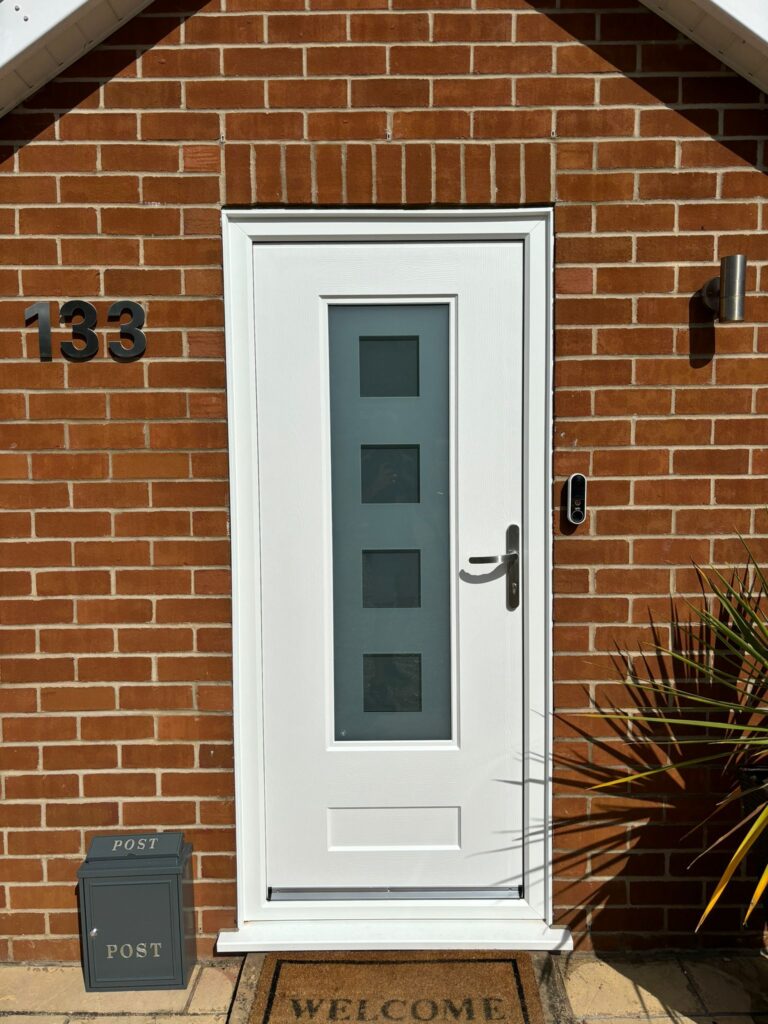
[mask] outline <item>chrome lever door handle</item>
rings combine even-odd
[[[520,595],[520,564],[519,541],[519,527],[513,524],[508,527],[506,536],[507,544],[507,551],[501,555],[470,556],[467,561],[471,564],[504,564],[506,568],[506,578],[507,582],[506,595],[507,610],[513,611],[519,607]]]
[[[508,552],[500,555],[480,556],[471,556],[467,559],[470,564],[495,564],[509,562],[518,558],[517,552]]]

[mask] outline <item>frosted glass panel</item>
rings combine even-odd
[[[368,397],[419,396],[419,360],[418,337],[361,337],[359,342],[360,374],[360,396]]]
[[[419,482],[420,469],[419,450],[418,446],[406,446],[362,445],[361,450],[361,483],[362,501],[366,503],[419,502],[420,489]]]
[[[418,550],[410,551],[384,550],[386,551],[362,551],[363,607],[369,608],[402,607],[420,607],[420,554]]]
[[[450,739],[451,709],[449,503],[449,332],[448,305],[404,304],[330,306],[329,339],[333,547],[335,736],[339,740]]]
[[[366,654],[363,659],[364,675],[364,709],[365,713],[376,712],[418,712],[422,711],[421,694],[421,654]]]

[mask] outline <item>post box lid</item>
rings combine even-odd
[[[86,858],[86,863],[130,860],[134,862],[141,860],[171,859],[177,861],[181,859],[185,836],[180,832],[155,833],[150,833],[95,836],[92,840]]]

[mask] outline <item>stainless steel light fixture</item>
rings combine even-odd
[[[746,256],[741,253],[721,258],[721,276],[710,279],[703,287],[701,293],[705,305],[716,314],[721,322],[740,322],[744,320],[744,302],[746,279]]]

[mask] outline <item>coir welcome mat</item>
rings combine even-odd
[[[461,952],[351,953],[300,953],[270,954],[265,961],[248,1024],[378,1024],[488,1024],[543,1024],[542,1010],[530,960],[526,954]]]

